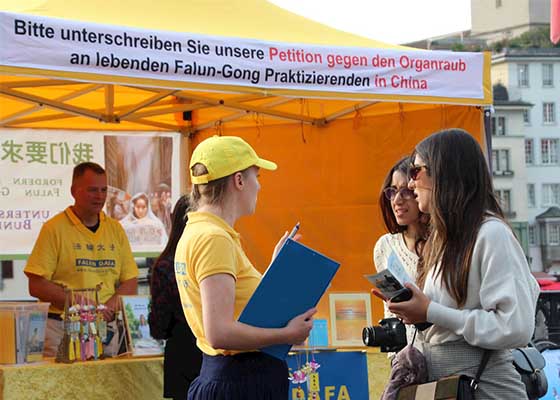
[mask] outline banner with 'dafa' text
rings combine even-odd
[[[483,99],[483,54],[436,51],[339,47],[259,41],[246,39],[209,36],[196,34],[146,30],[2,12],[0,16],[0,65],[116,76],[170,80],[169,87],[173,87],[172,80],[193,83],[242,86],[266,89],[286,89],[300,91],[339,92],[356,95],[363,94],[401,95]]]

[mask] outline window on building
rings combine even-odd
[[[533,151],[534,144],[533,139],[525,139],[525,161],[527,165],[531,165],[534,164],[534,149]]]
[[[543,207],[556,206],[560,205],[560,184],[556,183],[550,184],[542,184],[542,202]]]
[[[492,168],[495,173],[501,173],[506,171],[510,171],[509,150],[505,149],[496,149],[492,151]]]
[[[528,242],[530,246],[536,246],[538,243],[537,230],[535,226],[533,225],[529,225],[528,230]]]
[[[545,102],[547,103],[543,103],[543,123],[546,124],[554,124],[555,122],[555,103],[551,102]]]
[[[511,203],[511,190],[507,189],[502,189],[500,190],[496,190],[496,194],[500,202],[500,204],[504,213],[507,214],[512,212]]]
[[[497,120],[497,134],[498,136],[502,136],[506,135],[506,121],[505,117],[498,117]]]
[[[502,136],[506,135],[506,121],[505,117],[501,116],[502,117],[492,117],[492,135],[495,136]]]
[[[547,227],[548,244],[551,245],[560,245],[560,224],[556,223],[552,223],[554,224],[549,224]]]
[[[559,150],[559,139],[541,139],[541,163],[544,165],[557,165],[559,160],[558,156]]]
[[[530,117],[530,110],[523,110],[523,121],[525,125],[529,125],[531,124]]]
[[[543,87],[553,87],[554,78],[553,75],[553,64],[542,64],[542,81]]]
[[[0,262],[1,276],[2,279],[10,279],[14,277],[13,269],[13,260],[4,260]]]
[[[536,207],[536,200],[535,189],[535,185],[531,183],[532,184],[527,184],[527,192],[528,206],[529,208],[533,208]]]
[[[529,87],[529,65],[527,64],[517,64],[518,83],[518,87],[520,87],[524,88]]]

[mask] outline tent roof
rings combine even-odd
[[[41,16],[62,18],[71,20],[140,28],[142,29],[193,33],[296,43],[307,43],[338,46],[350,46],[380,48],[405,48],[369,39],[334,29],[292,13],[263,0],[191,0],[187,1],[167,0],[160,0],[156,2],[149,0],[124,0],[108,3],[101,1],[41,0],[0,0],[0,10]]]
[[[353,94],[338,92],[295,91],[288,89],[262,89],[253,87],[204,84],[181,80],[164,80],[50,69],[40,69],[17,65],[0,65],[0,127],[25,127],[67,129],[156,130],[179,131],[190,133],[224,124],[235,126],[259,123],[284,123],[290,121],[320,126],[332,120],[354,115],[358,112],[384,112],[383,101],[400,101],[424,103],[473,104],[491,104],[491,91],[489,75],[490,55],[484,55],[484,99],[474,99],[376,94]],[[124,0],[109,4],[101,1],[35,0],[0,0],[0,11],[20,13],[45,17],[139,28],[148,32],[165,31],[255,39],[276,42],[383,49],[416,50],[371,40],[337,30],[293,14],[263,0],[162,0],[155,2],[144,0]]]

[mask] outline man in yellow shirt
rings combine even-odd
[[[74,167],[71,191],[76,203],[46,222],[43,226],[24,270],[29,280],[29,293],[42,301],[51,303],[47,325],[44,355],[54,356],[64,332],[64,326],[60,315],[64,309],[65,297],[64,287],[74,289],[93,288],[100,283],[99,301],[105,304],[104,316],[107,321],[114,321],[119,295],[133,295],[137,293],[137,282],[138,270],[131,251],[130,245],[123,229],[119,222],[109,217],[102,211],[107,197],[107,177],[103,168],[98,164],[87,162]]]

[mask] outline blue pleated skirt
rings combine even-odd
[[[211,356],[204,354],[200,375],[190,384],[187,400],[287,400],[289,391],[288,368],[286,362],[260,352],[250,352],[227,356]]]

